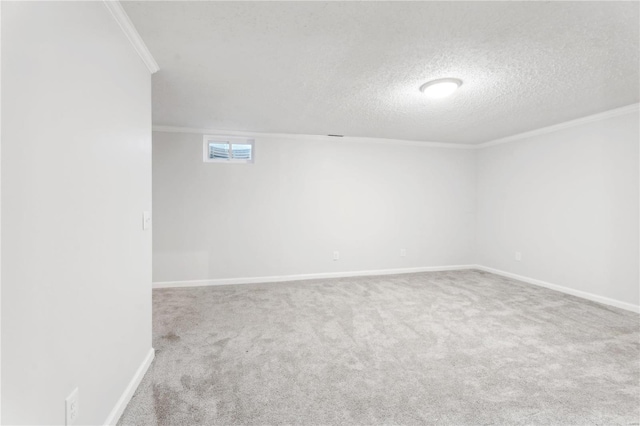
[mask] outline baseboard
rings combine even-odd
[[[480,265],[457,265],[426,267],[404,268],[377,270],[353,271],[291,275],[236,278],[202,280],[153,282],[153,288],[172,288],[229,285],[244,284],[267,283],[333,278],[343,278],[363,276],[391,275],[422,272],[445,271],[476,269],[518,280],[527,283],[547,288],[575,296],[634,312],[640,313],[640,306],[559,285],[528,277]]]
[[[362,276],[389,275],[422,272],[441,271],[462,270],[475,268],[475,265],[451,265],[447,266],[421,267],[374,270],[336,272],[276,276],[236,278],[200,280],[153,282],[153,288],[197,287],[202,286],[210,286],[227,285],[281,282],[333,278],[342,278]]]
[[[105,426],[116,425],[129,402],[133,396],[154,358],[155,354],[155,350],[151,348],[142,363],[137,370],[128,385],[112,410],[104,424]]]
[[[475,265],[474,268],[480,270],[518,280],[527,283],[547,288],[582,298],[630,311],[637,313],[640,313],[640,306],[624,302],[598,295],[543,281],[492,268],[480,265]]]

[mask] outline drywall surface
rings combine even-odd
[[[103,424],[151,347],[151,231],[142,231],[142,211],[151,209],[151,133],[150,74],[102,2],[3,2],[2,9],[2,264],[2,424],[65,424],[65,398],[78,386],[80,415],[76,424]]]
[[[228,278],[273,276],[468,264],[472,261],[475,212],[474,151],[470,150],[377,143],[361,143],[339,138],[314,141],[298,140],[294,137],[256,138],[254,164],[203,163],[203,138],[202,134],[153,132],[154,282],[203,280]],[[340,251],[340,260],[332,261],[333,251]],[[401,249],[406,249],[406,257],[400,257]]]
[[[639,305],[639,123],[637,110],[632,113],[514,142],[484,148],[477,151],[478,206],[476,259],[481,265],[635,305]],[[515,259],[515,252],[521,252],[521,262]]]

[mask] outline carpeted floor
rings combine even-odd
[[[153,298],[156,358],[121,419],[119,425],[282,424],[313,425],[328,424],[360,425],[397,424],[476,425],[627,425],[640,423],[640,315],[483,272],[469,270],[267,284],[155,290]]]

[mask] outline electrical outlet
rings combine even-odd
[[[143,211],[143,230],[146,230],[150,228],[151,226],[151,212],[147,211]]]
[[[400,256],[402,257],[406,257],[406,249],[401,249],[400,252]]]
[[[516,261],[520,261],[522,260],[522,256],[521,252],[515,252],[515,259]]]
[[[339,260],[340,255],[339,251],[334,251],[333,254],[333,260],[335,261]]]
[[[75,424],[79,415],[79,391],[76,387],[71,393],[65,400],[66,406],[66,424],[67,426]]]

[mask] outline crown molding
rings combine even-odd
[[[413,146],[437,148],[460,149],[476,149],[476,145],[454,143],[423,141],[419,141],[396,139],[390,139],[367,137],[353,137],[349,136],[339,137],[335,137],[324,135],[295,134],[279,133],[248,132],[213,129],[194,128],[157,125],[153,125],[152,130],[157,132],[180,133],[189,133],[203,135],[232,136],[271,139],[293,139],[301,141],[322,141],[360,143],[370,143]]]
[[[369,137],[354,137],[346,136],[338,138],[324,135],[248,132],[213,129],[158,125],[153,125],[152,131],[174,133],[188,133],[204,135],[232,136],[274,139],[292,139],[308,141],[332,141],[387,144],[456,149],[469,149],[474,150],[517,141],[566,129],[623,115],[640,112],[640,104],[636,103],[626,106],[538,129],[478,144],[470,144],[424,141],[419,141],[396,139],[388,139]]]
[[[565,129],[603,120],[627,114],[636,113],[640,112],[640,104],[636,103],[627,106],[614,109],[572,120],[546,127],[541,128],[526,132],[474,145],[479,149],[516,141],[559,131]]]
[[[152,75],[159,70],[159,66],[148,49],[146,45],[120,3],[118,0],[103,0],[103,3],[116,21],[133,47],[149,70]]]

